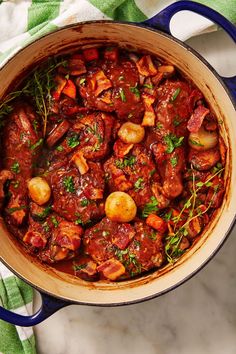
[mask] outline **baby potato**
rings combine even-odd
[[[105,204],[105,211],[106,215],[111,221],[122,222],[129,222],[134,219],[135,215],[136,217],[137,208],[135,203],[131,196],[124,192],[117,191],[110,194],[107,198]]]
[[[34,177],[28,182],[28,186],[29,194],[32,200],[39,205],[42,205],[46,203],[50,199],[51,193],[51,189],[48,183],[44,178],[40,177]]]
[[[119,130],[118,133],[119,138],[125,143],[139,143],[144,139],[145,133],[145,129],[141,125],[130,122],[123,123]]]
[[[195,133],[191,132],[189,136],[189,145],[194,149],[199,151],[203,151],[208,150],[216,146],[218,142],[218,135],[216,131],[207,131],[202,127]]]

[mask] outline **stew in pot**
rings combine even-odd
[[[106,46],[83,49],[71,54],[51,58],[38,66],[26,77],[17,90],[8,94],[0,105],[1,138],[0,205],[2,215],[8,228],[28,252],[40,260],[83,279],[93,281],[104,279],[115,281],[131,278],[174,262],[198,240],[221,204],[224,194],[224,169],[227,150],[218,128],[222,122],[213,113],[200,91],[170,63],[148,53],[136,53],[119,48]]]

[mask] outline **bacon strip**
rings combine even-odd
[[[195,109],[188,122],[187,127],[189,131],[194,133],[198,132],[206,115],[210,113],[210,110],[201,105]]]
[[[113,258],[106,261],[97,267],[97,270],[102,273],[104,277],[111,280],[115,280],[125,273],[125,268],[122,263],[117,260]]]

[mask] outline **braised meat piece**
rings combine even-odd
[[[106,178],[110,192],[117,191],[121,191],[128,192],[136,202],[137,206],[141,207],[145,205],[150,199],[153,195],[152,188],[152,183],[160,181],[159,176],[155,165],[152,159],[150,152],[142,145],[136,144],[133,148],[128,155],[124,156],[123,158],[119,158],[114,156],[107,160],[104,165],[104,170],[106,174]]]
[[[44,207],[39,207],[34,203],[30,203],[29,229],[25,234],[22,241],[27,245],[30,252],[36,254],[39,258],[48,263],[52,263],[54,262],[72,258],[75,256],[75,252],[80,248],[81,238],[83,231],[82,227],[71,222],[65,220],[53,212],[51,206]]]
[[[162,83],[157,90],[157,103],[155,107],[155,110],[157,118],[157,134],[162,137],[169,133],[173,133],[178,136],[182,136],[187,134],[187,121],[190,117],[193,112],[194,106],[198,100],[202,98],[201,92],[194,88],[190,84],[185,81],[175,80],[167,80]]]
[[[28,198],[27,185],[27,181],[31,178],[34,168],[34,164],[37,160],[41,146],[43,142],[40,131],[37,117],[33,110],[33,108],[27,104],[21,102],[16,105],[8,120],[3,132],[3,167],[12,172],[13,176],[9,189],[10,198],[5,210],[8,216],[8,222],[11,222],[16,225],[21,225],[25,218],[27,213]]]
[[[61,162],[68,156],[73,159],[76,159],[76,155],[77,153],[85,159],[92,160],[99,160],[105,157],[109,151],[109,144],[111,139],[113,124],[114,126],[114,118],[109,114],[100,112],[86,115],[81,118],[76,119],[74,123],[67,133],[63,140],[55,149],[51,151],[49,158],[50,170],[52,170],[61,166]]]
[[[108,66],[106,72],[113,85],[112,100],[114,107],[116,113],[119,118],[123,120],[127,120],[138,123],[141,123],[144,110],[144,106],[139,89],[139,75],[135,64],[131,61],[122,61]]]
[[[160,267],[164,260],[162,239],[160,235],[148,226],[142,221],[136,221],[133,226],[125,223],[122,224],[110,221],[108,218],[104,218],[100,223],[89,229],[87,229],[84,235],[84,249],[86,254],[90,255],[97,264],[99,264],[98,271],[101,271],[106,278],[115,280],[126,273],[128,276],[133,276],[157,266]]]
[[[86,75],[81,77],[76,81],[79,88],[80,95],[83,97],[85,106],[91,108],[108,112],[116,112],[118,118],[137,122],[141,122],[144,109],[144,107],[139,90],[139,75],[136,66],[133,62],[125,60],[118,63],[116,62],[105,64],[103,66],[104,70],[98,67],[93,67]]]
[[[53,210],[59,215],[67,220],[76,222],[78,224],[85,224],[92,220],[95,220],[104,215],[104,205],[103,201],[104,185],[104,173],[99,163],[88,162],[89,171],[82,176],[75,167],[65,167],[57,170],[51,174],[51,183],[54,202],[53,205]]]

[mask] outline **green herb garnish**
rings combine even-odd
[[[43,139],[41,137],[36,143],[30,146],[30,149],[33,150],[34,150],[43,143]]]
[[[67,145],[72,148],[74,148],[80,144],[79,137],[79,135],[75,133],[75,134],[69,137],[67,137]]]
[[[17,174],[20,172],[20,166],[18,162],[17,162],[13,163],[13,165],[11,167],[11,171]]]
[[[177,165],[178,161],[177,155],[176,157],[174,157],[170,158],[171,165],[174,167]]]
[[[42,219],[44,219],[50,214],[52,210],[52,206],[50,206],[52,205],[48,206],[40,213],[35,214],[37,218]]]
[[[79,82],[80,85],[82,85],[86,82],[86,78],[81,78]]]
[[[143,87],[145,88],[152,89],[155,87],[151,84],[144,84]]]
[[[177,88],[174,92],[170,100],[171,103],[172,101],[172,103],[176,100],[178,96],[181,91],[181,88]]]
[[[25,205],[22,206],[9,208],[8,207],[7,212],[11,214],[17,211],[24,210],[22,209],[26,209],[29,207]]]
[[[134,165],[136,161],[136,157],[132,155],[129,157],[125,157],[122,162],[122,159],[116,160],[115,163],[116,167],[120,168],[121,169],[125,168],[126,167],[133,167],[133,165]]]
[[[166,153],[171,153],[175,150],[174,149],[182,145],[184,139],[183,135],[182,137],[177,137],[176,135],[169,133],[171,134],[167,134],[169,135],[164,136],[164,141],[167,145]]]
[[[53,224],[56,228],[58,227],[59,223],[55,216],[53,216],[52,215],[51,220]]]
[[[136,85],[135,87],[131,87],[129,88],[132,93],[134,93],[135,96],[139,98],[140,98],[140,92],[138,88],[137,87]]]
[[[177,119],[180,118],[178,115],[174,117],[173,124],[175,127],[179,126],[181,123],[182,122]]]
[[[119,92],[121,100],[123,101],[121,102],[126,102],[126,97],[123,89],[121,88]]]
[[[143,189],[144,186],[143,185],[144,179],[140,177],[139,177],[137,181],[134,183],[135,191],[137,191],[141,189]]]
[[[90,202],[90,200],[88,199],[83,199],[80,204],[82,205],[80,206],[84,206],[83,207],[88,205]]]
[[[153,196],[150,198],[150,202],[145,205],[142,212],[142,217],[146,218],[149,215],[156,212],[158,209],[158,203],[157,199]]]
[[[75,188],[73,178],[72,176],[67,176],[69,177],[64,177],[63,182],[63,184],[67,192],[71,193],[75,193]]]
[[[151,178],[156,172],[156,169],[152,169],[154,170],[151,170],[149,174]]]
[[[74,265],[74,269],[75,271],[79,271],[85,268],[86,268],[87,264],[88,263],[84,263],[86,264]]]
[[[15,189],[17,189],[19,186],[20,182],[18,181],[13,181],[12,184]]]
[[[56,147],[56,150],[60,152],[64,150],[63,146],[61,145],[60,145]]]
[[[189,142],[193,145],[198,146],[202,146],[200,147],[204,146],[204,145],[195,140],[189,139]]]
[[[158,130],[163,128],[163,124],[159,122],[158,121],[156,127]]]

